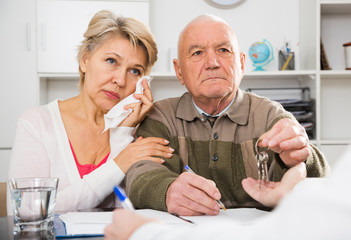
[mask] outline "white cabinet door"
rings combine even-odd
[[[55,1],[41,0],[37,0],[37,18],[38,40],[38,73],[67,73],[78,72],[78,64],[76,59],[78,46],[83,39],[83,35],[92,16],[97,12],[104,9],[113,11],[117,16],[121,15],[129,17],[133,17],[149,25],[149,3],[145,1],[127,1],[123,2],[117,1],[65,1],[59,0]]]
[[[38,99],[37,94],[38,88],[36,72],[35,15],[35,0],[0,0],[0,31],[1,35],[0,42],[0,70],[1,74],[0,79],[1,83],[0,94],[0,148],[10,148],[13,143],[17,119],[22,112],[29,107],[38,104]]]

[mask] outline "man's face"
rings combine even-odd
[[[200,21],[192,24],[188,26],[180,40],[179,49],[179,61],[175,60],[174,65],[178,78],[182,84],[184,84],[192,95],[194,100],[205,101],[212,98],[215,99],[233,96],[237,90],[241,81],[244,68],[245,55],[239,53],[234,32],[225,23],[213,21]]]

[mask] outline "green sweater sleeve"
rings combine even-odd
[[[167,190],[169,186],[178,176],[182,171],[181,161],[178,152],[179,147],[178,146],[177,138],[172,138],[169,133],[168,129],[161,123],[152,119],[146,118],[138,128],[137,131],[137,136],[150,137],[158,137],[166,139],[169,141],[169,146],[175,149],[172,158],[164,158],[165,162],[163,165],[150,161],[142,161],[133,165],[127,173],[125,181],[127,194],[128,194],[130,199],[136,208],[150,208],[164,211],[168,211],[165,203]]]

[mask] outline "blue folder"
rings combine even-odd
[[[105,235],[101,234],[85,234],[69,235],[67,234],[65,225],[63,221],[59,218],[59,215],[55,215],[54,220],[55,235],[56,239],[65,238],[70,238],[87,237],[102,237]]]

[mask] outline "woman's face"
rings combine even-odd
[[[135,47],[129,40],[121,36],[114,36],[107,41],[94,52],[80,61],[81,70],[85,73],[85,80],[82,90],[89,100],[105,113],[107,112],[115,105],[123,99],[135,91],[137,80],[144,75],[146,64],[146,54],[143,48],[139,46]]]

